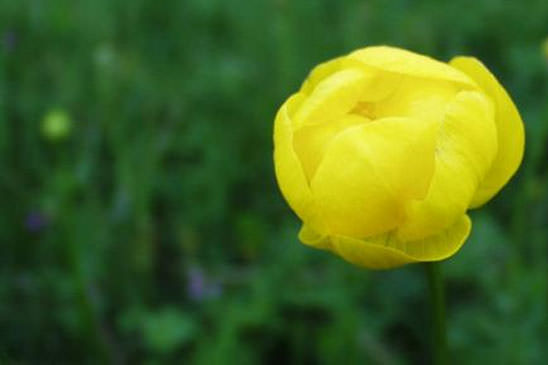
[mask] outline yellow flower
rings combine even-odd
[[[277,180],[285,199],[303,222],[298,238],[305,244],[330,251],[357,265],[376,269],[396,267],[413,262],[442,260],[454,254],[462,245],[470,233],[471,222],[466,212],[487,202],[505,185],[520,165],[524,148],[524,129],[519,113],[506,91],[480,61],[470,57],[456,57],[447,64],[406,50],[383,46],[364,48],[322,64],[313,69],[299,91],[287,99],[277,113],[274,129],[274,161]]]

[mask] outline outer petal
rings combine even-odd
[[[407,211],[407,219],[398,229],[399,238],[405,241],[418,239],[432,235],[449,226],[459,217],[465,213],[478,186],[489,169],[497,151],[497,142],[492,103],[482,93],[473,91],[464,91],[459,93],[453,102],[447,105],[446,114],[443,121],[436,149],[436,168],[431,187],[425,200],[410,202]]]
[[[499,148],[491,169],[479,187],[473,199],[471,206],[475,208],[487,202],[506,184],[516,171],[522,161],[524,149],[524,129],[522,120],[517,109],[508,94],[498,81],[480,61],[471,57],[456,57],[449,64],[462,71],[476,81],[479,85],[493,100],[495,104],[495,117]]]
[[[357,60],[367,66],[377,68],[389,72],[424,78],[430,78],[446,80],[456,82],[474,88],[478,87],[468,76],[444,63],[423,55],[398,48],[385,46],[374,46],[364,48],[351,53],[347,58]]]
[[[304,126],[294,133],[294,148],[300,160],[307,177],[308,181],[311,181],[317,168],[323,157],[327,147],[336,135],[350,127],[370,122],[370,120],[362,116],[353,114],[348,114],[338,120],[320,124]]]
[[[346,56],[342,56],[320,64],[313,69],[308,76],[301,87],[300,92],[311,95],[318,86],[324,81],[340,71],[347,70],[358,70],[367,74],[367,84],[366,91],[362,96],[361,101],[376,102],[383,99],[396,89],[403,75],[391,74],[369,67],[364,67],[363,62],[357,60]]]
[[[434,170],[434,153],[436,137],[439,127],[437,123],[423,123],[407,118],[387,118],[349,128],[334,138],[328,147],[311,183],[311,189],[331,234],[337,234],[354,237],[365,237],[382,233],[394,228],[403,220],[403,201],[412,198],[421,198],[425,196]]]
[[[293,118],[296,130],[302,126],[323,124],[340,118],[353,109],[364,93],[368,84],[369,76],[358,69],[347,69],[335,73],[321,81],[311,93],[303,102],[296,112]]]
[[[329,236],[319,233],[307,224],[303,223],[298,235],[299,239],[302,243],[313,247],[318,249],[327,250],[331,250],[331,242]]]
[[[293,109],[301,103],[304,96],[299,93],[290,97],[282,106],[279,110],[275,119],[274,132],[274,162],[276,178],[281,191],[290,206],[302,221],[309,223],[317,230],[322,231],[322,222],[310,190],[309,185],[297,156],[293,148],[293,133],[290,115]]]
[[[334,59],[324,62],[316,66],[309,74],[303,83],[301,87],[300,92],[310,95],[316,87],[320,82],[334,73],[341,70],[343,57],[339,57]]]
[[[401,266],[411,262],[438,261],[450,257],[461,248],[469,235],[471,228],[471,221],[467,215],[463,215],[453,224],[442,232],[424,239],[408,242],[399,240],[395,234],[390,233],[367,239],[358,239],[342,236],[327,237],[315,232],[304,224],[298,238],[305,244],[318,248],[332,251],[353,264],[373,269],[386,269]]]

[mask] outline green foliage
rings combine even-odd
[[[297,244],[297,222],[277,191],[273,174],[271,133],[275,110],[317,63],[365,45],[383,43],[397,45],[446,60],[457,54],[472,54],[483,60],[509,89],[523,115],[527,132],[527,149],[523,167],[507,189],[474,216],[473,236],[459,253],[443,265],[447,278],[450,352],[455,363],[543,364],[547,356],[548,262],[548,62],[540,48],[548,32],[548,2],[542,0],[514,1],[343,1],[238,0],[135,1],[0,0],[0,258],[0,364],[122,363],[165,364],[349,363],[400,364],[428,362],[428,305],[422,269],[417,265],[383,273],[357,269],[328,254]],[[62,139],[45,134],[43,124],[52,110],[63,117]]]

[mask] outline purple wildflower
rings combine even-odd
[[[7,51],[11,51],[15,48],[17,41],[17,37],[15,32],[13,31],[5,31],[2,38],[2,42]]]
[[[49,221],[48,217],[42,213],[38,211],[31,211],[27,216],[25,220],[25,227],[29,232],[36,233],[44,229],[48,225]]]
[[[201,301],[213,298],[216,298],[220,296],[222,292],[222,288],[221,283],[207,276],[201,268],[196,267],[192,267],[187,274],[187,293],[189,297],[193,300],[197,301]]]

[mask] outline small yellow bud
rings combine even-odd
[[[71,121],[69,116],[64,110],[57,108],[50,110],[45,116],[42,122],[42,132],[45,138],[53,141],[65,139],[69,134],[71,130]]]
[[[542,43],[541,47],[543,55],[548,62],[548,38],[546,38]]]

